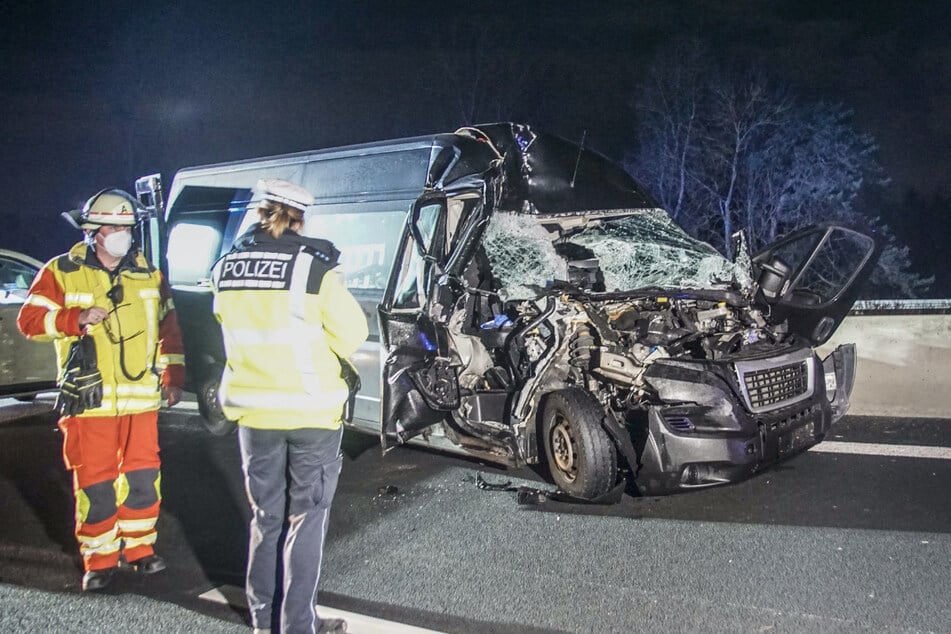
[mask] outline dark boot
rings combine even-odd
[[[128,563],[128,564],[135,572],[143,574],[153,574],[166,569],[166,564],[160,556],[153,554]]]
[[[94,570],[87,571],[84,575],[82,581],[82,591],[96,591],[101,590],[110,584],[114,577],[117,568],[113,567],[104,569]]]

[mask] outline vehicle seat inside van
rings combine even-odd
[[[484,336],[487,332],[498,328],[484,328],[483,325],[493,321],[499,315],[504,314],[502,302],[492,274],[489,260],[481,244],[476,251],[469,265],[463,273],[463,277],[470,291],[466,301],[466,316],[462,330],[464,334]]]

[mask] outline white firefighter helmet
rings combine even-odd
[[[137,223],[139,216],[139,203],[128,193],[119,189],[104,189],[88,199],[81,209],[69,211],[64,214],[72,224],[82,229],[97,229],[104,225],[133,226]]]

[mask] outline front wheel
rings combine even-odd
[[[618,476],[616,447],[600,424],[604,414],[602,407],[588,393],[578,389],[568,389],[550,393],[544,401],[542,430],[544,447],[550,473],[556,485],[567,493],[576,497],[590,499],[607,493],[615,484]]]
[[[226,418],[222,410],[218,393],[220,385],[220,378],[221,372],[215,372],[200,385],[197,395],[198,407],[206,427],[211,434],[218,436],[224,436],[237,432],[237,423]]]

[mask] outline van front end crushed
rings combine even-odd
[[[371,318],[371,343],[354,361],[365,385],[356,404],[354,427],[380,436],[384,449],[411,441],[510,466],[546,464],[556,484],[576,497],[598,498],[631,473],[650,492],[678,491],[736,480],[817,441],[846,410],[855,372],[854,348],[844,347],[820,362],[811,349],[825,343],[845,315],[877,261],[878,247],[872,238],[837,225],[813,225],[784,236],[754,254],[743,234],[736,236],[733,261],[685,232],[623,168],[591,149],[515,122],[465,127],[454,132],[185,168],[175,175],[163,218],[160,180],[153,174],[135,186],[162,228],[164,249],[153,253],[153,264],[167,272],[183,327],[191,384],[203,396],[199,406],[211,429],[234,429],[219,412],[217,392],[225,360],[220,331],[211,313],[208,269],[256,219],[256,182],[278,170],[319,197],[306,211],[308,236],[331,236],[341,255],[340,276]]]
[[[846,412],[855,372],[854,345],[842,345],[821,361],[810,348],[802,348],[778,356],[719,362],[664,359],[651,364],[643,378],[656,392],[659,403],[648,405],[646,411],[646,433],[640,433],[639,462],[636,473],[636,482],[642,494],[655,495],[684,491],[736,482],[819,443],[831,427]]]

